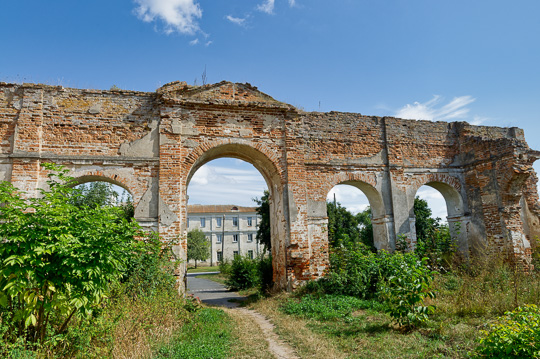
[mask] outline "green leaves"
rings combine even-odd
[[[491,324],[489,330],[482,332],[482,336],[479,340],[479,344],[473,356],[480,358],[484,357],[495,358],[536,358],[540,357],[540,309],[535,305],[525,305],[505,314],[503,317],[499,317],[494,324]]]
[[[210,244],[204,233],[200,229],[195,229],[188,232],[187,239],[187,254],[188,260],[202,261],[207,259],[210,255]]]
[[[424,306],[423,302],[425,298],[435,298],[435,293],[431,290],[431,286],[433,279],[433,273],[427,268],[427,259],[420,260],[412,254],[407,254],[395,253],[390,260],[389,272],[394,273],[386,279],[379,282],[379,293],[387,305],[387,313],[400,325],[410,327],[419,324],[428,320],[428,316],[434,312],[435,306]]]
[[[120,209],[109,206],[76,206],[71,200],[77,191],[67,185],[73,183],[73,179],[67,176],[67,170],[54,164],[43,164],[49,171],[47,185],[41,190],[39,198],[26,198],[25,194],[6,182],[0,183],[0,202],[5,204],[0,209],[0,237],[2,241],[0,248],[0,304],[13,314],[13,331],[21,335],[25,332],[31,341],[43,340],[51,317],[57,321],[55,331],[63,331],[71,318],[75,314],[81,318],[88,318],[92,313],[92,308],[102,301],[110,283],[120,278],[133,251],[134,236],[139,230],[137,225],[124,219]]]

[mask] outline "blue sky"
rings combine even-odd
[[[540,0],[455,0],[451,1],[423,0],[274,0],[134,0],[53,1],[34,0],[0,1],[0,35],[2,42],[0,57],[0,82],[37,82],[70,87],[108,89],[113,85],[130,90],[151,91],[166,83],[177,80],[200,83],[205,66],[209,83],[225,80],[250,83],[277,99],[307,110],[359,112],[368,115],[388,115],[432,120],[461,121],[492,126],[516,126],[524,129],[529,146],[540,150],[540,20]]]

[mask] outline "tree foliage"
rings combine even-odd
[[[339,203],[327,202],[328,226],[328,238],[330,246],[334,247],[347,246],[353,243],[357,243],[360,239],[360,235],[358,226],[358,222],[355,216]]]
[[[210,245],[205,235],[200,229],[195,229],[188,232],[187,241],[187,254],[188,260],[195,260],[195,266],[197,269],[197,261],[203,261],[209,258],[210,254]]]
[[[58,334],[65,331],[70,320],[75,316],[83,319],[91,317],[94,308],[105,298],[109,284],[121,277],[133,250],[134,236],[138,231],[137,224],[127,221],[116,207],[91,207],[85,204],[75,205],[73,199],[77,191],[69,186],[74,181],[60,165],[43,164],[49,172],[47,184],[49,189],[39,189],[39,198],[25,198],[24,194],[7,182],[0,183],[0,203],[4,204],[0,211],[0,237],[2,241],[0,248],[0,305],[4,314],[2,322],[12,327],[7,334],[20,337],[24,335],[29,342],[43,341],[47,334]]]
[[[270,214],[269,197],[269,193],[266,189],[263,195],[260,199],[256,198],[252,200],[258,204],[257,213],[260,217],[259,225],[257,231],[256,238],[257,242],[263,244],[266,250],[271,251],[271,237]]]
[[[87,206],[92,208],[97,207],[116,206],[122,209],[125,218],[130,219],[134,217],[134,206],[130,194],[124,189],[120,196],[114,189],[111,183],[100,181],[93,182],[82,184],[75,187],[77,191],[76,191],[70,196],[72,204],[78,207]]]
[[[429,207],[427,201],[416,196],[414,203],[414,211],[416,219],[416,230],[417,240],[416,253],[421,257],[427,257],[431,265],[439,267],[447,264],[455,250],[455,243],[451,237],[448,225],[442,223],[440,218],[433,218],[432,211]]]

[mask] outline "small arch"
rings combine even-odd
[[[464,209],[463,200],[459,192],[455,188],[450,185],[446,183],[438,182],[429,182],[425,184],[425,185],[435,189],[436,190],[441,193],[445,200],[447,209],[448,217],[450,218],[455,217],[459,217],[464,215]]]
[[[357,176],[341,174],[336,177],[342,180],[328,189],[327,194],[333,188],[338,185],[349,185],[358,189],[367,197],[371,211],[372,216],[373,238],[373,245],[378,250],[384,249],[389,251],[391,247],[390,243],[389,220],[388,217],[387,219],[383,198],[379,191],[371,184],[361,180],[358,178],[367,179],[371,179],[369,176],[356,174]]]
[[[119,187],[125,190],[132,196],[134,195],[127,185],[118,180],[118,175],[115,175],[111,178],[106,176],[92,175],[82,175],[82,176],[74,178],[74,183],[71,184],[71,187],[73,187],[87,183],[94,182],[105,182],[110,183]]]
[[[468,237],[468,228],[469,219],[466,215],[463,199],[458,189],[461,189],[461,185],[457,189],[454,181],[447,181],[443,182],[439,181],[429,181],[423,185],[433,188],[438,191],[443,197],[445,201],[447,212],[447,219],[451,237],[455,239],[458,247],[458,251],[467,258],[469,252]],[[423,186],[419,186],[413,193],[412,201],[410,201],[412,207],[414,207],[414,200],[418,191]],[[415,224],[416,220],[413,208],[411,208],[411,219]],[[441,179],[440,175],[437,179]]]

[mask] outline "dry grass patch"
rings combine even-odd
[[[300,357],[305,358],[323,359],[336,358],[346,358],[348,355],[339,350],[338,346],[323,334],[316,333],[309,329],[308,325],[308,321],[301,319],[289,316],[281,312],[280,307],[285,300],[291,296],[287,294],[280,294],[280,295],[253,303],[251,306],[256,310],[271,320],[276,327],[276,331],[280,338],[286,342],[294,348]]]
[[[248,318],[237,310],[235,309],[224,309],[227,314],[233,319],[235,326],[235,330],[234,334],[237,339],[235,348],[232,349],[235,358],[247,358],[274,359],[274,356],[268,351],[268,343],[265,338],[261,329],[251,318]]]
[[[115,343],[112,352],[112,357],[116,359],[127,359],[150,358],[153,350],[157,345],[167,343],[173,338],[175,334],[189,318],[189,314],[184,307],[184,300],[174,293],[166,293],[150,298],[143,298],[136,300],[117,303],[117,308],[109,314],[111,320],[117,320],[114,330]]]

